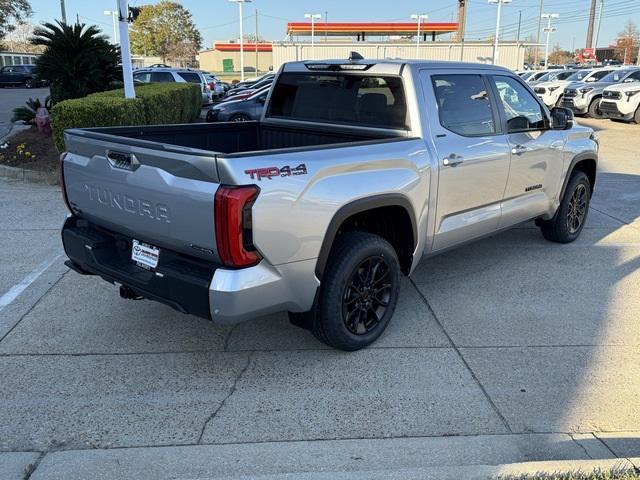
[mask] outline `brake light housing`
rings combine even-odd
[[[60,162],[59,164],[60,180],[61,189],[63,200],[67,209],[68,209],[70,213],[74,213],[67,196],[65,179],[64,170],[64,160],[68,153],[69,152],[64,152],[59,156]]]
[[[253,245],[252,224],[252,207],[260,191],[256,185],[238,186],[227,186],[221,185],[215,195],[215,225],[217,249],[221,262],[226,266],[237,268],[249,267],[258,263],[262,258]]]

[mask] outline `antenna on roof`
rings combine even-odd
[[[351,51],[348,59],[349,61],[362,60],[365,58],[360,54],[358,53],[359,52]]]

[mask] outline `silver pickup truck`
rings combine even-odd
[[[507,69],[478,64],[353,59],[340,61],[310,61],[285,64],[278,73],[260,122],[75,129],[66,131],[62,165],[64,198],[71,213],[61,231],[69,267],[81,274],[93,274],[120,286],[121,297],[155,299],[181,311],[229,324],[280,311],[288,311],[293,323],[309,328],[323,343],[344,350],[357,350],[375,341],[387,327],[398,301],[400,276],[411,274],[421,259],[534,219],[547,240],[571,243],[584,227],[596,175],[598,144],[591,129],[574,124],[571,112],[560,107],[549,111],[525,82]]]

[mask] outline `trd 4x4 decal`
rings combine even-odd
[[[245,170],[245,174],[249,175],[251,179],[262,180],[264,177],[270,180],[274,177],[283,177],[301,175],[306,175],[307,171],[306,164],[301,164],[295,167],[291,167],[287,165],[280,168],[276,166]]]

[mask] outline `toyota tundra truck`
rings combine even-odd
[[[391,60],[367,60],[355,55],[348,60],[292,62],[280,67],[260,121],[73,129],[65,131],[66,152],[61,156],[64,199],[70,212],[61,233],[69,267],[81,275],[97,275],[119,287],[121,297],[156,300],[181,311],[227,325],[275,312],[289,312],[292,323],[309,328],[318,339],[333,347],[349,351],[368,346],[384,332],[397,305],[402,275],[410,275],[422,259],[534,219],[545,238],[553,242],[571,242],[579,236],[585,224],[596,177],[598,142],[591,129],[576,124],[570,111],[559,107],[549,111],[526,83],[509,70],[484,64]]]

